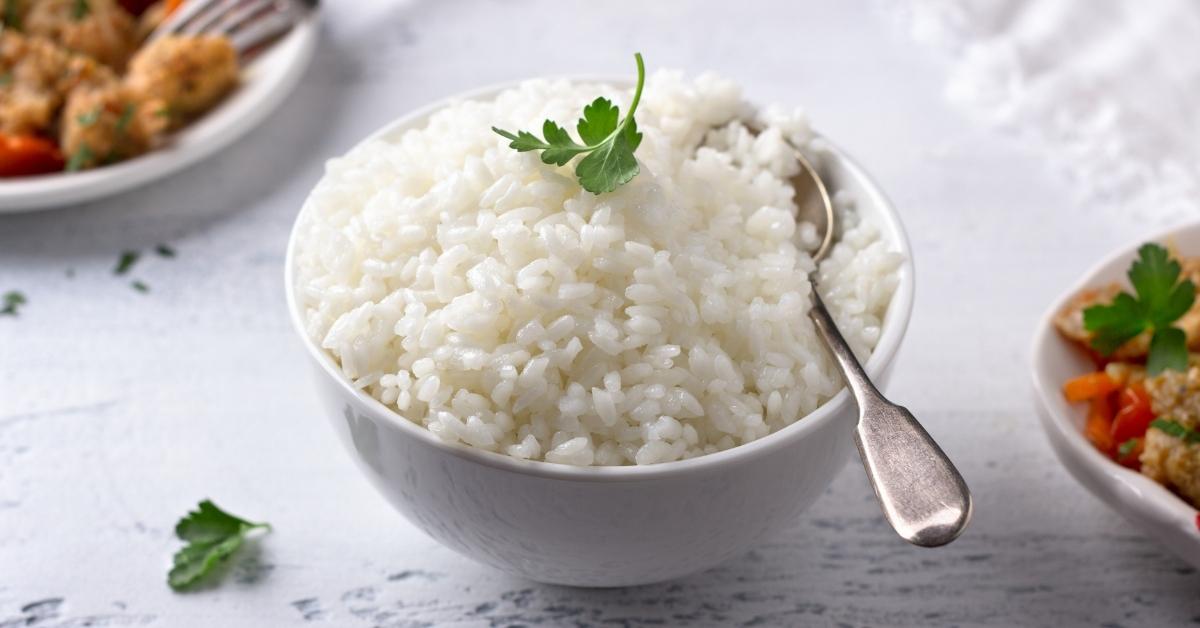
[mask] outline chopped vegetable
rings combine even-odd
[[[132,103],[126,103],[119,118],[116,123],[114,129],[119,134],[126,134],[136,111],[136,105]]]
[[[140,253],[133,250],[127,250],[122,252],[117,264],[114,270],[114,274],[119,275],[124,275],[129,271],[140,257]]]
[[[1117,452],[1116,461],[1124,466],[1136,469],[1140,469],[1140,456],[1144,448],[1144,442],[1142,438],[1130,438],[1119,445]]]
[[[149,293],[149,286],[140,280],[134,280],[131,284],[132,288],[139,292],[144,293]]]
[[[1180,439],[1187,443],[1200,443],[1200,434],[1183,426],[1179,423],[1173,420],[1162,418],[1153,420],[1149,426],[1155,428],[1173,437]]]
[[[81,126],[90,126],[96,123],[100,116],[101,111],[97,108],[79,115],[76,119]]]
[[[169,258],[174,258],[176,255],[176,251],[171,247],[165,244],[157,244],[154,250],[160,257]]]
[[[18,291],[9,291],[4,294],[2,300],[2,307],[0,307],[0,316],[17,316],[19,308],[28,302],[24,294]]]
[[[1119,389],[1119,383],[1105,372],[1096,372],[1080,376],[1069,380],[1064,386],[1064,393],[1068,401],[1073,402],[1084,401],[1109,394]]]
[[[643,136],[638,132],[634,115],[641,97],[645,76],[643,58],[638,52],[635,56],[638,75],[635,91],[628,114],[621,120],[618,107],[604,97],[600,97],[584,108],[583,117],[577,122],[577,130],[583,144],[575,143],[567,130],[550,119],[543,123],[543,139],[527,131],[520,131],[516,134],[494,127],[493,131],[511,141],[509,147],[521,152],[540,150],[542,162],[562,166],[578,155],[587,155],[576,165],[575,172],[582,187],[593,194],[607,193],[626,183],[639,173],[640,168],[634,154]]]
[[[75,0],[72,6],[72,18],[77,21],[84,19],[91,13],[91,9],[89,0]]]
[[[1117,443],[1124,443],[1131,439],[1142,437],[1155,417],[1152,410],[1149,396],[1143,387],[1139,384],[1127,387],[1121,390],[1119,408],[1113,420],[1112,431],[1112,442]]]
[[[1186,334],[1171,325],[1191,308],[1195,300],[1195,287],[1189,279],[1180,280],[1181,265],[1171,258],[1167,250],[1157,244],[1149,243],[1139,248],[1139,258],[1133,262],[1127,274],[1136,292],[1136,296],[1123,291],[1108,305],[1095,305],[1083,311],[1084,328],[1095,334],[1090,345],[1105,356],[1111,355],[1117,348],[1145,331],[1153,331],[1147,363],[1148,374],[1155,375],[1166,369],[1184,371],[1187,366]]]
[[[85,143],[79,146],[79,148],[72,153],[66,165],[65,169],[70,172],[80,171],[90,164],[94,159],[94,155],[89,146]]]
[[[21,30],[20,0],[3,0],[4,4],[3,11],[3,25],[11,28],[15,30]]]
[[[52,142],[38,137],[22,135],[11,135],[0,133],[0,177],[17,176],[27,176],[62,171],[64,163],[63,156],[59,150]]]
[[[1106,396],[1099,396],[1092,399],[1089,409],[1085,426],[1085,434],[1090,442],[1104,453],[1111,455],[1113,444],[1111,433],[1112,429],[1112,409],[1111,404]]]
[[[194,584],[213,571],[215,567],[234,553],[251,531],[258,529],[270,530],[270,524],[250,522],[223,511],[210,500],[202,500],[195,511],[190,512],[176,524],[175,530],[177,537],[186,542],[186,546],[175,554],[172,568],[168,575],[168,584],[178,592]]]

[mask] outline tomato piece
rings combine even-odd
[[[1120,392],[1119,407],[1112,424],[1112,442],[1120,444],[1134,438],[1143,438],[1149,426],[1155,417],[1152,410],[1149,396],[1142,385],[1136,384],[1125,388]]]
[[[1094,446],[1106,455],[1112,457],[1114,445],[1111,435],[1113,415],[1112,414],[1112,406],[1107,396],[1098,396],[1091,400],[1085,428],[1085,435]]]
[[[155,0],[119,0],[119,4],[127,11],[134,16],[139,16],[147,10],[152,5],[157,1]]]
[[[1119,389],[1120,385],[1104,371],[1100,371],[1076,377],[1067,381],[1064,387],[1064,394],[1069,402],[1079,402],[1107,395]]]
[[[62,171],[65,163],[62,153],[54,143],[48,140],[34,136],[20,135],[9,135],[0,133],[0,177],[10,177],[34,175]]]

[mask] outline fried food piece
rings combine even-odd
[[[149,151],[156,145],[166,128],[167,120],[160,114],[162,103],[155,101],[141,101],[135,97],[122,85],[112,84],[104,87],[81,87],[71,92],[63,112],[61,142],[63,153],[68,156],[68,168],[76,170],[96,167],[128,159]]]
[[[1144,449],[1139,459],[1142,465],[1142,473],[1158,482],[1175,490],[1194,505],[1200,506],[1200,444],[1188,442],[1152,427],[1147,431],[1144,441]],[[1191,430],[1196,430],[1200,423],[1200,367],[1193,356],[1191,365],[1186,373],[1167,371],[1146,379],[1145,385],[1151,399],[1151,408],[1157,416],[1168,418]]]
[[[1091,351],[1090,343],[1093,334],[1084,329],[1082,312],[1090,306],[1109,304],[1124,289],[1116,283],[1100,288],[1084,290],[1071,299],[1068,303],[1055,317],[1054,324],[1063,336],[1078,343]],[[1173,324],[1185,332],[1189,350],[1200,350],[1200,298],[1191,309]],[[1109,358],[1118,361],[1143,359],[1148,354],[1151,334],[1147,332],[1140,334],[1119,347]],[[1200,258],[1179,259],[1182,268],[1181,278],[1189,279],[1200,287]]]
[[[228,39],[220,36],[167,36],[153,41],[141,49],[131,61],[125,83],[132,92],[142,99],[163,101],[170,112],[170,128],[177,128],[209,109],[223,98],[237,84],[239,71],[236,51]]]
[[[0,33],[0,132],[16,135],[50,134],[67,93],[79,85],[96,86],[115,83],[117,79],[110,69],[88,58],[71,54],[47,40],[36,37],[28,37],[4,28]]]
[[[45,37],[74,52],[89,56],[118,71],[123,70],[137,46],[135,19],[114,0],[39,0],[30,7],[22,22],[22,28],[27,34]]]

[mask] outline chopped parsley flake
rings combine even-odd
[[[80,114],[76,118],[78,123],[82,126],[86,127],[91,126],[97,122],[100,116],[101,112],[99,108]]]
[[[17,316],[19,308],[27,303],[27,299],[24,294],[18,291],[9,291],[2,296],[2,307],[0,307],[0,316]]]
[[[70,172],[75,172],[81,170],[90,163],[94,159],[94,155],[90,147],[85,142],[79,146],[77,150],[72,153],[66,165],[66,170]]]
[[[89,0],[75,0],[73,4],[71,16],[75,21],[79,21],[88,16],[91,12],[91,8]]]
[[[115,126],[116,133],[124,135],[127,132],[137,107],[132,103],[127,103],[124,108]]]
[[[1200,434],[1183,426],[1179,423],[1170,419],[1158,418],[1151,422],[1150,426],[1159,430],[1173,437],[1184,441],[1189,444],[1200,443]]]
[[[174,258],[176,255],[176,251],[171,247],[165,244],[157,244],[154,250],[160,257],[169,258]]]
[[[127,273],[139,259],[140,255],[137,251],[127,250],[122,252],[117,264],[114,270],[114,274],[119,275],[123,275]]]
[[[149,293],[149,286],[143,282],[139,280],[134,280],[131,284],[132,288],[137,291],[143,293]]]

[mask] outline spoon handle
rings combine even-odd
[[[843,377],[860,409],[855,438],[866,472],[888,521],[901,537],[913,544],[926,547],[935,547],[947,544],[959,536],[969,521],[972,510],[971,495],[963,479],[953,464],[908,410],[887,400],[873,384],[841,334],[828,310],[814,290],[810,316],[839,366]]]

